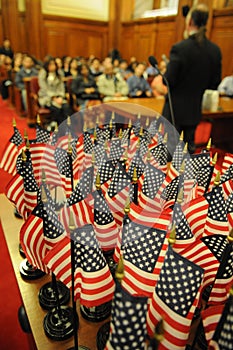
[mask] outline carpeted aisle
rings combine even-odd
[[[0,279],[0,350],[30,350],[28,339],[28,335],[22,331],[18,321],[18,309],[22,303],[20,294],[15,276],[6,244],[1,224],[0,225],[0,264],[1,268]],[[28,131],[29,137],[34,138],[35,130],[27,128],[26,119],[21,117],[16,114],[15,110],[4,101],[2,101],[0,96],[0,113],[1,127],[0,150],[0,158],[7,142],[13,134],[12,120],[15,118],[18,128],[23,135],[26,128]],[[11,178],[12,177],[0,168],[0,193],[3,193],[6,185]]]

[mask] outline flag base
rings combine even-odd
[[[111,314],[111,309],[112,301],[105,303],[98,306],[89,308],[82,305],[80,307],[80,311],[83,318],[89,321],[94,322],[100,322],[108,318]]]
[[[54,309],[48,312],[44,319],[43,325],[46,336],[51,339],[57,341],[62,341],[68,339],[72,336],[73,336],[74,331],[73,310],[71,307],[65,306],[61,306],[60,311],[60,316],[57,309]]]
[[[53,284],[52,282],[48,282],[40,288],[38,296],[40,305],[43,309],[48,310],[54,309],[57,305],[57,300],[56,295],[54,291]],[[65,305],[69,303],[70,299],[70,290],[61,282],[56,280],[59,297],[59,301],[60,305]]]
[[[21,262],[20,267],[20,274],[23,279],[28,280],[35,280],[40,278],[44,276],[45,274],[44,272],[38,269],[37,269],[30,264],[27,259],[25,259]]]
[[[19,244],[19,252],[21,256],[22,256],[25,260],[26,256],[24,252],[20,243]]]
[[[23,219],[23,218],[19,213],[17,209],[18,208],[14,208],[14,215],[16,218]]]
[[[96,340],[97,350],[104,350],[108,339],[109,338],[110,328],[110,322],[106,322],[100,327],[97,333]]]

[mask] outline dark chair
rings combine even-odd
[[[25,78],[24,80],[27,93],[27,100],[28,110],[27,114],[28,120],[28,124],[33,124],[33,126],[36,122],[38,114],[39,115],[41,122],[42,126],[44,126],[49,123],[51,113],[50,109],[42,107],[39,105],[38,96],[39,86],[38,82],[38,78],[36,75],[35,77]]]
[[[29,321],[27,316],[26,311],[23,305],[21,305],[18,310],[18,320],[21,328],[23,332],[27,334],[28,336],[28,340],[29,348],[32,350],[37,350],[34,339],[32,333]]]

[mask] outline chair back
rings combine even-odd
[[[31,93],[32,93],[36,95],[38,94],[39,88],[38,77],[36,76],[32,77],[31,76],[30,83],[30,87]]]

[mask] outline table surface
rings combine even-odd
[[[31,327],[34,339],[38,350],[54,350],[67,349],[74,346],[73,337],[67,340],[59,342],[51,340],[45,335],[43,327],[43,321],[48,311],[41,309],[38,298],[38,293],[41,287],[46,283],[51,281],[51,277],[47,275],[35,281],[27,281],[22,279],[19,269],[20,264],[23,260],[19,253],[19,232],[24,220],[18,219],[14,216],[14,208],[11,202],[6,198],[4,194],[0,194],[0,211],[1,221],[6,241],[17,281],[22,298],[23,303],[25,307]],[[79,320],[80,324],[79,329],[79,344],[87,347],[91,350],[96,350],[96,335],[102,324],[106,322],[93,323],[85,320],[80,316],[78,302],[77,305],[77,309],[79,316]]]

